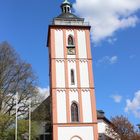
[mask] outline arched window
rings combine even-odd
[[[70,7],[66,8],[68,9],[68,12],[70,12]]]
[[[71,106],[71,121],[74,122],[79,122],[79,111],[77,103],[73,102]]]
[[[71,140],[82,140],[79,136],[75,136],[70,139]]]
[[[67,49],[68,55],[75,55],[76,54],[74,42],[74,39],[72,35],[69,35],[68,37],[68,41],[67,39],[68,44]]]
[[[72,46],[71,45],[73,46],[74,44],[74,40],[72,36],[70,34],[68,37],[68,46]]]
[[[71,69],[71,85],[74,85],[75,84],[75,80],[74,71],[75,70]]]
[[[64,7],[64,11],[66,14],[67,10],[66,7]]]

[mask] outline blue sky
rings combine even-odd
[[[98,3],[97,4],[97,0],[90,1],[88,2],[92,4],[85,5],[82,0],[71,0],[74,4],[74,12],[80,16],[86,18],[86,21],[90,21],[92,27],[91,32],[91,41],[93,60],[93,65],[97,104],[97,109],[101,109],[104,110],[108,118],[112,116],[122,114],[126,116],[135,124],[140,123],[140,54],[140,26],[139,22],[140,14],[139,8],[140,8],[139,1],[134,0],[133,7],[129,6],[124,8],[122,2],[118,3],[116,7],[108,11],[105,9],[109,9],[113,4],[108,0],[106,2],[110,3],[106,5]],[[48,67],[48,50],[46,46],[47,39],[48,25],[51,24],[52,18],[55,17],[61,13],[60,8],[61,0],[55,0],[50,1],[44,0],[0,0],[0,42],[7,41],[14,47],[16,51],[20,54],[21,58],[32,64],[33,70],[37,75],[39,79],[38,83],[41,88],[46,88],[49,86]],[[122,0],[128,3],[129,0]],[[82,8],[86,8],[85,9],[84,13]],[[98,5],[98,9],[96,9],[96,5]],[[128,12],[124,13],[126,9]],[[87,8],[83,7],[84,4]],[[105,14],[104,10],[107,11]],[[110,5],[110,7],[106,7]]]

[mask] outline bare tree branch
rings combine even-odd
[[[19,105],[18,114],[20,116],[26,114],[27,114],[28,106],[28,100],[33,97],[36,96],[37,92],[36,79],[35,75],[34,75],[32,70],[31,65],[21,60],[20,58],[15,51],[7,42],[4,42],[0,44],[0,114],[2,111],[5,115],[9,115],[14,116],[15,114],[15,106],[16,108],[15,97],[17,91],[18,93],[18,107]]]
[[[114,117],[111,119],[112,125],[106,129],[106,133],[109,135],[111,135],[114,139],[115,140],[136,140],[140,139],[140,134],[136,131],[134,127],[129,121],[126,117],[122,116],[118,116]]]

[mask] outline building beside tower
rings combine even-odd
[[[70,12],[72,7],[71,3],[66,0],[61,4],[62,13],[57,17],[53,19],[53,24],[49,25],[48,38],[48,42],[50,65],[50,97],[51,101],[52,123],[52,139],[55,140],[98,140],[97,121],[96,107],[94,86],[92,66],[92,60],[90,44],[90,26],[85,22],[83,18],[80,18]]]

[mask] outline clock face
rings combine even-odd
[[[68,55],[75,55],[75,48],[73,47],[68,47],[67,49]]]

